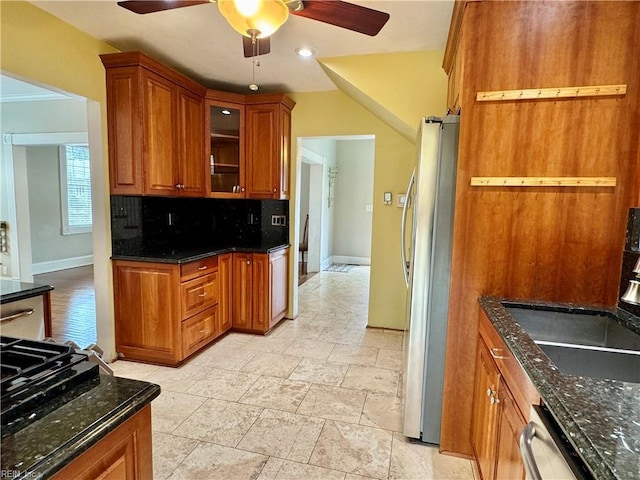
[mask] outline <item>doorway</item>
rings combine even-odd
[[[298,172],[296,197],[298,201],[296,208],[297,239],[302,240],[306,218],[308,214],[308,241],[307,270],[310,275],[332,268],[333,264],[346,265],[370,265],[373,206],[373,179],[375,140],[373,134],[352,136],[304,137],[298,139]],[[294,312],[297,312],[297,282],[294,282]],[[300,261],[302,254],[298,252]]]
[[[95,283],[106,282],[104,265],[109,259],[94,257],[95,246],[104,244],[105,238],[95,232],[104,232],[106,222],[100,108],[98,103],[79,96],[57,91],[2,74],[2,128],[3,138],[2,161],[2,219],[8,223],[9,249],[2,256],[2,277],[28,282],[52,284],[53,338],[59,341],[72,340],[82,348],[98,340],[97,318],[108,319],[108,300],[105,294],[96,299]],[[69,284],[79,275],[81,279],[76,288]],[[82,298],[68,292],[82,291]]]

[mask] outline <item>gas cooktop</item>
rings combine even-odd
[[[0,423],[4,427],[52,400],[63,392],[82,384],[90,385],[92,381],[99,381],[99,368],[97,364],[89,361],[87,355],[78,352],[71,346],[48,342],[0,336],[0,368],[1,372],[0,389]]]

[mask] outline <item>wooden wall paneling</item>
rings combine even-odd
[[[638,112],[640,69],[640,2],[471,2],[466,4],[462,47],[464,68],[461,124],[448,329],[441,451],[471,456],[471,417],[479,296],[488,295],[612,306],[616,303],[627,210],[638,197]],[[559,85],[628,84],[625,97],[476,103],[476,92]],[[616,176],[616,188],[509,188],[471,187],[471,176]]]

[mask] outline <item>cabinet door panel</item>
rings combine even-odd
[[[245,150],[245,109],[243,105],[208,100],[206,106],[205,129],[209,138],[206,144],[209,169],[208,175],[210,190],[210,196],[220,198],[244,198],[246,183]]]
[[[178,92],[178,153],[177,157],[180,187],[178,192],[182,196],[205,196],[206,185],[205,180],[205,171],[206,166],[204,152],[204,126],[203,107],[204,103],[202,98],[184,89],[180,88]]]
[[[278,105],[253,105],[246,108],[247,130],[247,153],[248,161],[247,198],[274,198],[277,191],[276,184],[279,179],[278,169],[280,160],[279,155],[278,126],[277,115]]]
[[[271,303],[269,322],[269,328],[271,328],[280,320],[285,316],[288,306],[288,249],[283,250],[270,255],[270,282],[269,286]]]
[[[500,391],[501,411],[500,426],[498,434],[497,461],[495,476],[496,480],[525,480],[525,471],[519,448],[519,438],[522,431],[525,427],[525,422],[520,413],[512,396],[507,388],[501,385]]]
[[[171,82],[146,70],[143,76],[145,96],[144,110],[145,136],[144,153],[146,158],[145,187],[145,193],[152,195],[176,195],[177,191],[176,187],[178,175],[175,159],[176,155],[177,136],[175,134],[176,129],[173,123],[175,117],[177,86]]]
[[[270,266],[269,255],[265,254],[253,254],[253,282],[252,286],[253,290],[252,295],[252,330],[268,331],[271,317],[270,278]]]
[[[141,134],[141,116],[138,106],[141,100],[140,95],[140,76],[139,69],[133,66],[107,70],[107,100],[109,163],[109,172],[111,193],[121,195],[142,195],[143,176],[142,161],[142,144],[139,138]]]
[[[472,444],[480,472],[483,480],[492,480],[494,476],[496,453],[496,441],[499,403],[492,403],[491,399],[496,395],[500,381],[500,376],[484,343],[479,340],[473,402],[474,406]]]
[[[242,253],[235,253],[232,255],[233,261],[233,271],[232,282],[233,286],[232,295],[232,323],[234,328],[250,330],[252,327],[252,308],[251,304],[252,286],[252,254]]]
[[[116,350],[123,355],[142,360],[173,364],[180,360],[179,343],[180,328],[179,295],[179,268],[175,265],[127,262],[114,262],[114,286],[116,341]]]
[[[232,325],[231,308],[231,296],[233,291],[232,276],[232,254],[224,254],[219,257],[219,307],[218,307],[220,322],[220,333],[224,333],[230,329]]]
[[[153,476],[152,459],[151,406],[147,405],[141,410],[110,433],[54,475],[52,480],[65,480],[69,479],[80,480],[151,480]]]
[[[279,187],[278,198],[283,199],[289,199],[290,191],[290,175],[291,153],[291,111],[285,108],[281,108],[281,121],[280,132],[281,140],[281,149],[279,153],[279,158],[275,159],[279,162],[279,185],[276,186]]]

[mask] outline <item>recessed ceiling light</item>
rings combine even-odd
[[[316,50],[312,48],[308,47],[300,47],[302,48],[298,48],[295,50],[298,55],[305,58],[312,57],[316,54]]]
[[[230,115],[231,113],[228,109],[224,109],[220,112],[225,115]]]

